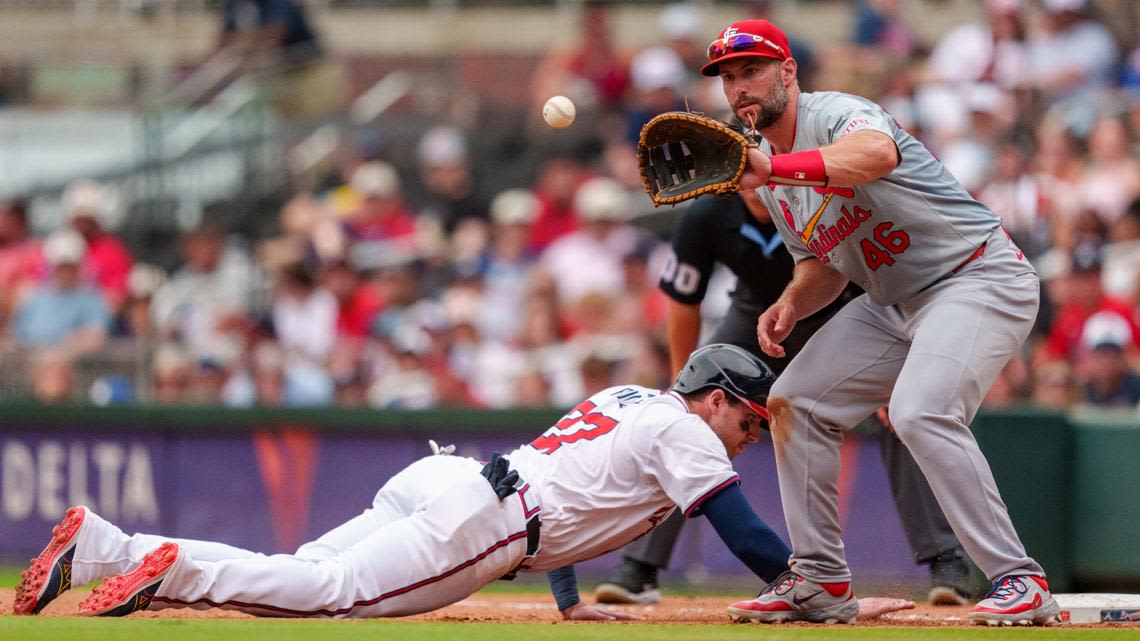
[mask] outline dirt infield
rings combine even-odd
[[[549,595],[531,594],[477,594],[465,600],[438,611],[404,619],[410,621],[543,623],[562,621]],[[731,599],[724,597],[666,597],[662,604],[647,607],[607,606],[643,617],[646,623],[686,624],[721,624],[730,622],[724,608]],[[886,616],[880,621],[859,623],[862,625],[890,625],[919,626],[966,625],[965,617],[968,607],[936,607],[919,605],[917,609]],[[201,611],[185,609],[138,613],[131,616],[142,618],[174,618],[219,619],[252,618],[248,615],[220,610]],[[63,595],[46,608],[41,616],[72,616],[76,614],[79,602],[88,594],[89,590],[76,590]],[[0,611],[10,614],[15,590],[3,588],[0,592]]]
[[[548,594],[495,594],[480,593],[446,608],[431,613],[401,619],[407,621],[510,623],[554,623],[562,620]],[[654,606],[605,606],[643,617],[643,623],[662,624],[730,624],[725,608],[732,599],[727,597],[695,597],[673,596]],[[859,622],[853,625],[863,627],[928,627],[969,626],[966,616],[970,606],[936,607],[920,603],[915,609],[889,614],[878,620]],[[160,611],[135,613],[131,618],[182,619],[232,619],[255,618],[250,615],[221,610],[168,609]],[[56,617],[76,615],[79,603],[90,591],[82,589],[66,593],[47,607],[41,616]],[[14,589],[0,589],[0,613],[10,614],[14,596]],[[1073,625],[1066,628],[1140,628],[1137,624],[1121,623],[1107,623],[1096,625]]]

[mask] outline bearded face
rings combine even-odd
[[[783,83],[778,78],[766,95],[759,101],[760,113],[755,124],[756,128],[763,129],[771,126],[777,122],[784,113],[789,99],[787,91]]]
[[[777,122],[785,112],[789,99],[787,90],[778,74],[778,65],[777,68],[777,75],[768,91],[764,95],[759,97],[746,93],[736,99],[733,106],[735,115],[745,124],[751,124],[754,118],[754,125],[757,130],[768,128]]]

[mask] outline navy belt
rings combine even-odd
[[[532,557],[538,552],[540,545],[541,520],[539,514],[536,514],[528,520],[526,525],[527,539],[526,557]]]
[[[518,573],[528,561],[536,555],[540,548],[540,540],[541,522],[540,515],[536,513],[526,522],[526,534],[527,546],[524,559],[513,569],[498,580],[511,581],[515,579]]]

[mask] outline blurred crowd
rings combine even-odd
[[[578,105],[578,122],[567,132],[548,131],[536,116],[519,125],[537,153],[525,179],[502,190],[495,168],[473,163],[472,130],[443,122],[424,131],[410,155],[352,145],[314,176],[298,177],[269,237],[235,234],[232,213],[208,209],[179,239],[177,261],[167,270],[136,260],[113,226],[117,197],[112,187],[84,180],[70,185],[63,197],[64,224],[43,238],[30,235],[26,207],[18,198],[0,205],[0,304],[6,352],[23,358],[27,392],[43,402],[85,401],[250,406],[365,406],[381,408],[565,406],[616,382],[662,387],[671,379],[664,339],[665,300],[656,283],[668,254],[668,231],[652,225],[634,160],[637,131],[655,113],[687,108],[729,118],[718,81],[697,75],[707,43],[722,25],[705,24],[697,7],[679,4],[662,9],[656,46],[627,51],[614,37],[610,8],[587,3],[575,43],[540,60],[532,79],[532,116],[550,95],[567,95]],[[935,42],[924,43],[909,26],[901,0],[854,2],[849,42],[826,46],[788,28],[805,91],[845,90],[877,100],[935,153],[976,197],[995,210],[1044,281],[1037,329],[986,398],[990,408],[1027,402],[1061,409],[1078,403],[1140,410],[1140,48],[1133,34],[1112,31],[1121,18],[1081,0],[982,0],[979,22],[959,25]],[[100,359],[126,344],[146,360],[132,371],[99,371]],[[703,312],[711,327],[726,307],[732,279],[725,275],[707,297]],[[749,2],[740,13],[780,21],[772,3]],[[90,381],[76,374],[94,368]]]

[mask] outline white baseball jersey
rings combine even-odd
[[[584,401],[540,437],[506,456],[525,479],[538,489],[542,505],[541,552],[523,568],[530,571],[548,571],[618,549],[649,530],[676,506],[692,516],[705,499],[739,480],[728,459],[724,445],[701,418],[690,412],[680,396],[636,386],[622,386],[606,389]]]
[[[920,142],[908,134],[879,105],[857,96],[834,92],[800,94],[793,152],[810,150],[831,144],[861,129],[879,131],[893,138],[902,157],[898,165],[889,175],[859,186],[810,187],[777,185],[758,188],[757,194],[768,209],[796,262],[813,256],[864,288],[872,300],[883,305],[897,304],[944,277],[974,254],[1000,225],[999,217],[972,197],[945,168]],[[771,144],[762,140],[760,149],[771,155]]]
[[[463,457],[431,455],[410,465],[382,486],[369,509],[290,555],[268,556],[216,543],[178,539],[179,557],[155,593],[148,609],[220,607],[264,616],[317,617],[400,616],[433,610],[462,599],[513,570],[548,571],[619,548],[644,533],[677,506],[693,515],[705,499],[738,480],[720,440],[703,420],[690,412],[679,396],[634,386],[605,389],[579,405],[543,435],[507,456],[523,482],[519,490],[501,501],[480,472],[484,463]],[[71,575],[76,586],[138,567],[146,554],[167,539],[147,534],[128,535],[90,511],[78,533]],[[538,553],[531,556],[528,520],[541,511],[541,535]]]

